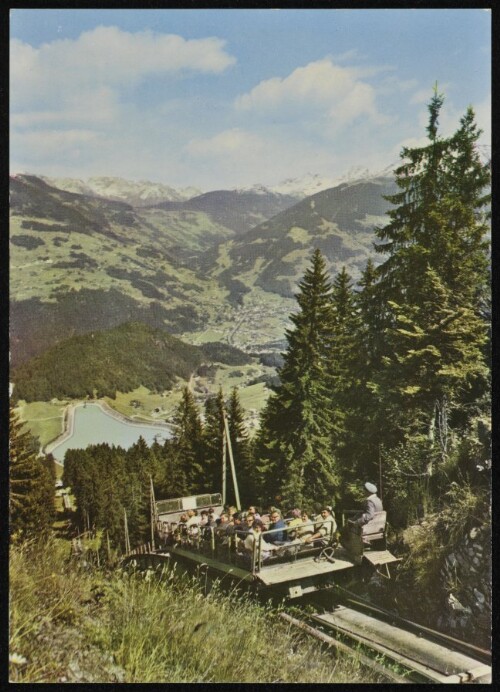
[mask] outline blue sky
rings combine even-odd
[[[12,171],[81,178],[103,175],[161,182],[177,187],[195,186],[203,190],[249,186],[258,183],[272,186],[285,179],[313,173],[333,180],[354,168],[379,170],[397,162],[402,145],[420,144],[425,136],[426,108],[435,82],[446,97],[441,119],[442,134],[452,133],[469,103],[475,108],[478,122],[484,131],[483,144],[491,143],[491,13],[485,9],[452,9],[296,10],[170,10],[43,10],[19,9],[11,11],[10,154]]]

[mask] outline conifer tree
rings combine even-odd
[[[335,452],[338,459],[344,486],[357,473],[356,464],[352,454],[351,434],[356,429],[362,386],[362,378],[365,372],[364,363],[366,356],[360,341],[360,312],[356,295],[354,291],[351,278],[344,267],[334,280],[332,295],[333,315],[332,326],[333,324],[330,355],[330,373],[332,404],[335,408],[339,428],[333,439]]]
[[[139,544],[148,539],[150,531],[150,478],[157,479],[159,471],[158,461],[142,436],[125,452],[125,461],[127,470],[129,489],[128,497],[125,503],[129,522],[129,534],[131,543]]]
[[[191,494],[195,487],[193,484],[189,485],[187,479],[185,462],[181,453],[174,440],[168,438],[156,453],[160,461],[161,469],[157,483],[155,485],[155,492],[157,492],[157,499],[162,499],[185,496]]]
[[[187,386],[183,389],[181,401],[173,417],[174,431],[172,442],[174,459],[170,459],[170,472],[183,475],[183,481],[175,485],[187,487],[191,493],[203,488],[204,483],[203,456],[203,428],[200,416],[192,393]]]
[[[332,320],[333,330],[332,335],[330,360],[331,364],[331,376],[334,395],[338,408],[342,409],[345,414],[347,408],[352,406],[357,396],[359,373],[358,335],[360,328],[359,312],[351,279],[344,266],[335,279],[333,284],[332,299],[333,307]]]
[[[306,270],[296,297],[300,310],[290,317],[294,327],[286,332],[288,346],[280,373],[280,384],[268,401],[263,417],[257,443],[257,453],[263,472],[269,498],[280,491],[287,506],[331,500],[339,488],[340,480],[336,461],[332,453],[332,440],[339,427],[337,420],[338,414],[332,405],[329,363],[333,325],[332,304],[332,287],[326,273],[325,262],[319,250],[315,250],[312,260],[312,266]]]
[[[475,392],[478,379],[487,382],[488,371],[482,355],[482,347],[486,338],[483,321],[468,307],[454,308],[452,297],[435,270],[428,268],[425,282],[421,286],[421,301],[419,305],[408,304],[400,306],[394,303],[391,306],[396,316],[396,326],[389,331],[388,338],[392,355],[385,358],[378,384],[388,417],[389,428],[396,433],[403,431],[407,434],[413,435],[426,431],[426,425],[434,426],[436,415],[445,406],[456,407],[471,397],[470,393]]]
[[[10,405],[9,414],[9,529],[11,538],[15,540],[24,538],[45,536],[49,531],[54,515],[54,486],[50,472],[37,456],[37,441],[25,428],[14,408]]]
[[[377,270],[378,316],[384,339],[383,366],[379,374],[375,373],[371,386],[377,397],[379,414],[376,427],[388,429],[401,440],[408,434],[425,434],[435,419],[436,400],[445,396],[452,413],[451,424],[464,424],[465,404],[487,390],[484,363],[487,324],[481,316],[488,292],[487,215],[485,209],[489,199],[485,189],[489,181],[489,166],[481,162],[476,145],[480,132],[475,125],[473,109],[468,109],[456,133],[447,139],[438,135],[439,114],[444,100],[436,89],[429,105],[428,145],[418,148],[403,148],[404,163],[396,170],[396,182],[401,191],[387,198],[396,206],[389,211],[390,223],[376,231],[382,242],[376,249],[389,255]]]
[[[369,379],[369,374],[378,367],[383,349],[383,334],[381,316],[382,312],[377,289],[378,273],[372,259],[369,258],[358,283],[360,289],[356,294],[356,302],[359,312],[359,322],[357,332],[357,347],[361,377],[365,380]]]

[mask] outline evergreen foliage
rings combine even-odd
[[[203,355],[206,360],[224,363],[230,365],[244,365],[253,361],[252,357],[239,349],[229,344],[225,344],[218,342],[207,342],[199,346]]]
[[[267,496],[272,498],[279,489],[288,505],[299,506],[305,503],[328,501],[337,493],[340,483],[339,469],[332,453],[332,440],[339,427],[339,412],[335,410],[331,395],[331,379],[329,363],[334,322],[332,303],[332,288],[325,269],[325,262],[319,250],[315,250],[311,264],[299,286],[300,291],[296,297],[300,310],[290,318],[295,328],[287,331],[288,349],[284,356],[284,364],[280,371],[280,384],[270,398],[264,413],[257,446],[258,462],[263,468]]]
[[[149,448],[142,437],[127,450],[106,444],[92,445],[84,449],[71,449],[66,452],[64,463],[63,482],[70,487],[76,503],[76,522],[81,531],[92,528],[106,530],[112,544],[124,550],[124,524],[126,515],[131,546],[149,541],[151,536],[150,509],[150,483],[152,479],[155,492],[167,497],[179,496],[185,492],[185,486],[180,487],[178,473],[171,474],[172,469],[177,470],[177,458],[172,444],[160,445],[156,442]]]
[[[181,491],[177,493],[180,496],[196,489],[206,490],[203,486],[204,479],[203,474],[203,430],[200,416],[192,394],[188,387],[184,387],[182,395],[182,399],[173,418],[174,432],[172,443],[174,457],[178,462],[171,470],[172,476]]]
[[[404,162],[396,171],[396,182],[401,192],[387,198],[396,206],[389,212],[390,222],[376,232],[383,242],[376,248],[389,256],[376,270],[377,282],[361,294],[371,304],[372,322],[365,335],[373,334],[373,324],[378,324],[383,339],[373,349],[373,365],[367,383],[375,398],[373,431],[379,430],[377,443],[386,449],[385,462],[391,475],[392,451],[400,444],[405,455],[414,450],[410,455],[416,462],[421,456],[422,445],[427,446],[425,474],[434,475],[451,455],[473,416],[489,410],[488,324],[485,315],[489,298],[487,237],[489,166],[481,161],[475,145],[481,133],[475,124],[473,110],[469,108],[452,137],[439,137],[438,126],[443,97],[436,89],[429,105],[428,144],[423,147],[402,149]]]
[[[128,323],[107,331],[98,332],[74,337],[49,349],[43,354],[16,368],[13,373],[13,378],[16,383],[15,393],[18,398],[28,401],[86,397],[116,396],[116,391],[128,392],[142,385],[156,392],[171,388],[177,376],[187,379],[203,359],[198,348],[184,343],[164,331],[152,328],[140,323]]]
[[[48,533],[54,516],[54,478],[48,467],[38,455],[38,447],[37,440],[24,428],[24,424],[20,422],[18,414],[11,405],[9,412],[9,532],[12,540],[17,540],[33,537],[43,537]]]

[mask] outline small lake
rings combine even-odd
[[[74,418],[73,435],[54,447],[51,452],[57,461],[63,462],[65,452],[69,449],[83,449],[92,444],[107,443],[111,445],[120,446],[126,449],[132,446],[142,436],[148,445],[152,444],[156,438],[162,444],[166,438],[171,438],[171,430],[166,426],[156,426],[122,421],[109,414],[97,404],[87,404],[86,406],[80,405],[75,408],[73,414]]]

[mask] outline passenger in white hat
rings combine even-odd
[[[365,497],[363,512],[356,520],[356,523],[361,526],[367,524],[374,516],[376,512],[383,511],[382,501],[377,495],[377,486],[370,482],[366,482],[364,485]]]

